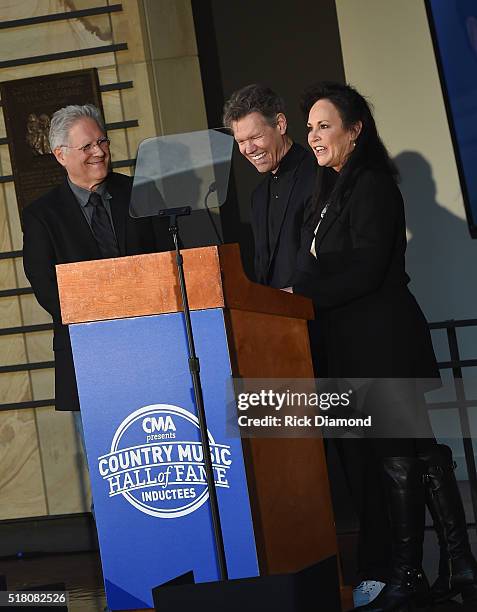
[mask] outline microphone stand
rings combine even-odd
[[[179,245],[179,233],[177,217],[191,215],[191,206],[159,210],[158,217],[170,217],[169,231],[172,235],[175,247],[177,266],[187,335],[189,371],[192,379],[194,396],[197,409],[206,476],[208,488],[213,527],[215,546],[218,560],[220,580],[228,580],[228,575],[222,531],[214,476],[208,434],[200,374],[200,363],[196,354],[184,273],[183,260]]]

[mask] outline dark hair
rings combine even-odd
[[[367,168],[385,172],[397,180],[398,172],[378,134],[370,105],[363,96],[356,91],[352,86],[334,82],[324,81],[315,84],[304,91],[301,100],[301,107],[306,119],[313,105],[320,99],[327,99],[335,106],[341,118],[344,128],[348,129],[358,122],[362,123],[361,131],[355,142],[355,147],[338,175],[334,172],[329,172],[325,167],[319,175],[314,200],[313,210],[311,214],[313,224],[316,220],[316,214],[320,213],[326,202],[343,201],[348,195],[360,173]]]
[[[269,124],[273,127],[277,125],[277,114],[285,112],[285,107],[283,99],[270,88],[260,84],[250,84],[234,92],[224,106],[223,115],[223,125],[230,128],[233,121],[236,121],[253,112],[261,113]]]

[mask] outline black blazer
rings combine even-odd
[[[438,371],[427,324],[422,312],[407,287],[409,278],[405,271],[406,230],[402,196],[391,175],[366,169],[360,176],[345,201],[332,204],[328,209],[318,229],[315,243],[317,259],[309,253],[314,231],[314,227],[305,227],[302,236],[302,245],[297,260],[297,269],[293,281],[294,291],[313,298],[323,338],[327,375],[331,377],[370,377],[431,378],[438,377]]]
[[[55,264],[101,259],[101,255],[89,225],[69,185],[66,181],[24,209],[22,217],[24,234],[23,255],[24,270],[38,301],[52,316],[54,325],[53,347],[55,354],[55,398],[57,410],[79,410],[79,405],[68,328],[62,324],[56,277]],[[155,226],[149,219],[134,219],[129,216],[129,205],[132,183],[132,178],[112,172],[107,179],[107,189],[111,196],[111,211],[121,256],[148,253],[171,248],[170,239],[165,238],[162,225]]]
[[[270,253],[268,235],[268,217],[269,177],[262,181],[252,194],[252,227],[254,235],[255,249],[255,266],[256,282],[278,288],[290,286],[293,274],[296,267],[296,258],[300,245],[301,233],[304,221],[314,188],[317,168],[313,155],[304,149],[301,145],[294,143],[280,165],[279,172],[283,173],[281,180],[285,181],[285,197],[276,204],[276,213],[279,219],[279,230]]]

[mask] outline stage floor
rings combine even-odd
[[[64,583],[69,594],[69,612],[103,612],[106,604],[99,554],[95,552],[85,552],[83,553],[53,554],[42,556],[38,555],[16,559],[0,560],[0,573],[6,576],[8,590],[15,590],[31,586],[59,583]],[[26,612],[31,611],[31,608],[20,608]]]
[[[106,604],[99,555],[94,552],[79,553],[39,555],[17,559],[0,559],[0,574],[6,575],[8,590],[15,590],[30,586],[61,582],[66,584],[70,599],[69,612],[102,612]],[[354,582],[356,578],[353,573],[354,559],[356,544],[356,535],[351,533],[339,535],[339,540],[345,580],[349,584]],[[435,575],[438,560],[436,540],[433,532],[428,530],[426,534],[424,566],[430,581]],[[462,606],[451,603],[445,606],[438,606],[438,612],[465,611]],[[475,535],[475,529],[470,529],[470,534],[474,551],[477,551],[477,539]],[[465,612],[475,612],[475,606]],[[24,607],[25,611],[32,609]]]
[[[1,552],[11,551],[8,557],[0,558],[0,576],[6,576],[8,590],[57,583],[65,583],[70,599],[69,612],[103,612],[106,605],[99,553],[94,550],[97,546],[94,522],[90,513],[75,517],[51,518],[45,521],[15,521],[3,526],[0,530]],[[357,539],[357,524],[350,507],[350,500],[343,491],[332,487],[334,495],[337,528],[340,553],[345,584],[356,584],[355,563]],[[438,560],[437,540],[428,515],[424,552],[424,569],[431,583],[437,574]],[[468,482],[461,482],[460,487],[468,520],[472,517],[471,497]],[[11,554],[19,541],[29,547],[21,549],[56,551],[49,554],[31,553],[19,558]],[[476,612],[475,604],[468,610],[453,603],[436,608],[437,612]],[[477,557],[477,532],[474,524],[468,530],[474,553]],[[88,550],[92,552],[61,552],[65,550]],[[33,608],[22,608],[27,612]]]

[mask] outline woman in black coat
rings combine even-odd
[[[408,289],[409,278],[405,271],[406,230],[402,197],[396,183],[397,172],[377,133],[375,122],[366,100],[352,87],[335,83],[320,83],[308,90],[303,99],[303,109],[308,119],[308,142],[324,171],[315,193],[314,206],[304,233],[292,290],[314,299],[324,344],[322,352],[326,361],[327,376],[331,378],[364,378],[380,381],[370,387],[369,397],[377,397],[373,390],[380,388],[378,411],[371,407],[376,428],[369,443],[381,466],[392,531],[393,550],[390,574],[386,586],[374,601],[358,609],[374,612],[411,609],[412,605],[428,597],[427,584],[421,568],[424,527],[424,504],[426,498],[447,557],[440,567],[440,575],[432,590],[433,598],[441,600],[459,593],[468,598],[477,596],[477,565],[469,545],[463,508],[454,474],[452,456],[448,447],[437,444],[428,427],[427,413],[419,401],[423,388],[417,386],[417,379],[440,379],[426,321],[415,299]],[[416,418],[420,422],[419,437],[411,437]],[[392,385],[398,378],[402,384]]]

